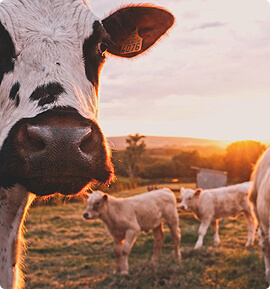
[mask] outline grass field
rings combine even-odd
[[[113,249],[113,242],[102,221],[84,221],[81,215],[86,205],[82,203],[67,203],[60,206],[44,206],[31,208],[27,217],[25,237],[28,244],[28,249],[25,261],[26,289],[37,289],[46,288],[51,289],[66,288],[71,289],[104,288],[114,289],[129,288],[154,288],[223,289],[227,288],[236,289],[266,289],[267,285],[264,278],[264,265],[257,239],[254,247],[247,249],[244,246],[247,234],[247,227],[244,217],[240,216],[237,220],[225,220],[220,222],[220,229],[221,247],[213,247],[213,239],[210,229],[206,236],[203,249],[197,251],[192,248],[196,241],[199,222],[194,219],[191,214],[180,214],[180,225],[182,233],[182,240],[181,245],[182,259],[181,266],[172,260],[172,245],[170,235],[165,226],[166,236],[159,265],[154,267],[150,262],[153,246],[152,233],[140,234],[133,248],[129,259],[130,269],[130,276],[124,277],[112,274],[115,260]],[[145,188],[120,193],[123,197],[143,192]]]

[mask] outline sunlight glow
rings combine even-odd
[[[270,122],[270,97],[256,97],[258,98],[249,97],[235,98],[231,97],[209,98],[204,98],[193,96],[180,97],[180,96],[171,95],[156,103],[155,115],[148,119],[142,119],[141,117],[130,119],[122,115],[123,119],[116,119],[109,121],[105,121],[101,118],[101,126],[106,136],[135,134],[134,133],[138,132],[145,135],[164,136],[175,136],[203,138],[222,140],[244,140],[248,139],[259,140],[263,140],[270,139],[270,132],[265,129],[265,125]],[[139,116],[140,107],[135,107]],[[127,107],[123,106],[123,113]],[[100,110],[105,110],[105,107]]]

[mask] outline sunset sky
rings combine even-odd
[[[270,3],[266,0],[154,0],[150,1],[96,0],[90,0],[91,7],[95,14],[104,19],[110,12],[123,5],[133,3],[152,3],[158,6],[164,7],[173,13],[176,19],[176,24],[162,40],[147,53],[131,60],[122,59],[108,56],[101,75],[100,88],[100,105],[99,122],[106,136],[120,136],[138,132],[145,135],[176,136],[231,140],[252,139],[259,140],[270,139]]]

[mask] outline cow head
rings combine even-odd
[[[0,5],[0,187],[11,188],[17,183],[24,186],[28,190],[38,195],[48,195],[58,192],[65,194],[75,194],[93,180],[103,183],[110,182],[115,175],[104,137],[97,123],[99,74],[107,54],[128,58],[134,57],[149,49],[172,25],[175,19],[168,11],[152,6],[128,6],[118,10],[102,20],[95,16],[86,2],[81,0],[35,0],[31,1],[21,0],[3,0]]]
[[[90,194],[87,200],[87,206],[83,214],[83,217],[87,220],[93,219],[102,218],[102,214],[104,213],[104,209],[108,203],[109,202],[109,198],[108,194],[104,193],[100,191],[95,191],[91,194]]]
[[[178,206],[179,209],[184,211],[188,210],[192,210],[196,201],[199,197],[202,191],[202,189],[197,189],[195,190],[187,188],[181,188],[180,191],[181,197],[181,201],[179,205]]]

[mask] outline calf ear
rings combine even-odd
[[[112,42],[108,48],[108,52],[114,55],[122,57],[130,58],[142,53],[154,44],[174,23],[174,16],[166,10],[160,8],[141,5],[143,6],[130,6],[122,8],[113,13],[102,21],[104,27],[111,38]]]
[[[109,194],[104,194],[102,198],[103,198],[104,201],[108,201],[109,200],[108,195]]]
[[[194,196],[198,198],[200,195],[202,191],[202,189],[196,189],[194,195]]]

